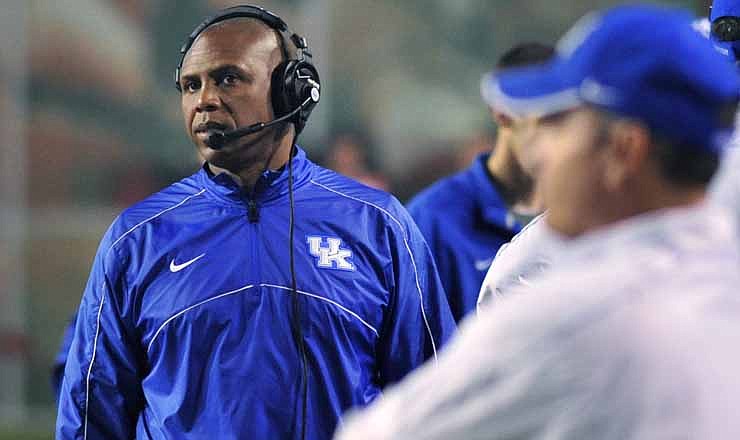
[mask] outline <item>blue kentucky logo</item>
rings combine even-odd
[[[355,266],[350,260],[353,255],[352,251],[341,248],[342,241],[335,237],[307,236],[307,242],[310,254],[316,258],[316,263],[319,268],[337,269],[351,271],[356,270]]]

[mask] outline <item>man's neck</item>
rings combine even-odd
[[[260,160],[252,160],[247,163],[241,163],[232,168],[219,167],[209,163],[210,170],[216,175],[223,173],[230,177],[236,183],[242,188],[249,191],[253,190],[257,182],[262,174],[269,170],[277,170],[284,166],[288,161],[292,150],[292,142],[287,135],[282,141],[269,152]]]
[[[654,185],[650,182],[643,182],[630,191],[620,195],[619,197],[611,198],[606,195],[600,199],[599,205],[590,210],[590,215],[579,216],[580,222],[573,223],[565,227],[555,225],[548,220],[548,224],[556,231],[569,238],[574,238],[589,232],[616,224],[622,221],[645,214],[666,209],[692,206],[706,199],[706,188],[702,186],[688,188],[665,185]]]

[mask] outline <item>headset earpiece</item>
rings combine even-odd
[[[320,99],[320,81],[318,72],[312,64],[305,60],[291,60],[282,62],[273,72],[272,78],[271,93],[273,108],[276,118],[285,115],[303,104],[303,108],[291,120],[295,123],[297,134],[301,131],[305,125],[311,112]]]

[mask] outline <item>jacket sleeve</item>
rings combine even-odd
[[[380,378],[382,384],[397,382],[409,372],[430,358],[436,359],[438,350],[448,341],[455,329],[455,325],[431,252],[418,229],[404,209],[400,208],[397,224],[392,225],[391,253],[393,260],[386,275],[392,286],[388,310],[380,339],[379,353],[380,359]]]
[[[412,219],[426,242],[433,257],[439,277],[446,294],[451,313],[458,323],[467,310],[462,301],[462,294],[459,290],[460,286],[460,275],[456,267],[455,261],[448,244],[445,240],[444,225],[437,215],[437,210],[429,206],[426,196],[419,196],[411,201],[406,207]]]
[[[83,295],[66,364],[60,393],[56,432],[56,439],[129,439],[134,437],[134,429],[138,415],[144,404],[140,386],[142,353],[132,341],[131,330],[126,327],[121,305],[125,294],[122,272],[116,263],[115,251],[107,252],[103,243],[95,259],[89,280]]]

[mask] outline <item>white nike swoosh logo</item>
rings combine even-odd
[[[493,261],[493,258],[487,258],[489,259],[480,260],[476,260],[474,263],[476,269],[480,271],[483,271],[488,270],[491,265]]]
[[[202,254],[186,262],[180,264],[176,264],[174,259],[171,261],[170,266],[170,271],[174,273],[178,272],[183,269],[187,267],[198,260],[204,256],[205,256],[205,253]]]

